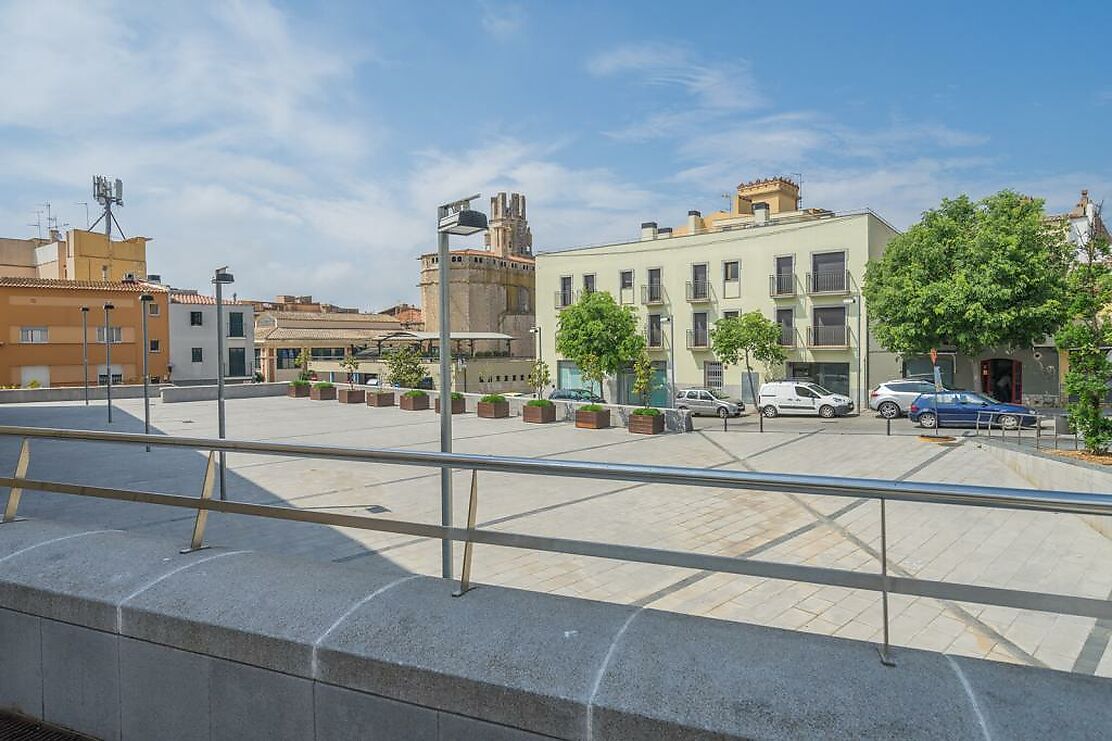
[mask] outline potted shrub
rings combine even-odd
[[[629,417],[628,429],[631,433],[640,434],[659,434],[663,432],[664,428],[664,416],[660,409],[648,407],[644,407],[633,410]]]
[[[451,414],[461,414],[465,412],[465,399],[462,393],[458,392],[451,392]],[[435,404],[435,410],[438,414],[440,411],[440,395],[438,395]]]
[[[310,391],[310,398],[313,400],[328,401],[336,399],[336,387],[330,382],[325,381],[313,384]]]
[[[297,379],[290,382],[288,390],[288,397],[309,397],[310,393],[310,384],[309,380]]]
[[[578,428],[591,429],[604,429],[610,427],[610,410],[599,404],[587,404],[577,408],[575,415],[575,425]]]
[[[383,407],[394,406],[395,402],[394,393],[391,391],[370,389],[366,393],[366,405],[376,407]]]
[[[482,397],[478,403],[477,408],[477,413],[479,417],[496,419],[497,418],[507,418],[509,415],[509,404],[504,396],[497,394],[489,394]]]
[[[338,398],[340,403],[364,403],[365,399],[365,391],[362,389],[356,389],[354,385],[354,375],[357,371],[359,366],[359,361],[349,351],[340,362],[340,366],[347,371],[349,387],[339,389]]]
[[[523,421],[529,423],[551,423],[556,421],[556,407],[553,401],[545,399],[534,399],[527,402],[522,410]]]
[[[425,410],[429,409],[428,396],[423,390],[412,389],[401,394],[399,404],[400,408],[407,411],[414,411]]]

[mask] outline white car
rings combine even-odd
[[[834,393],[817,384],[806,381],[779,381],[762,384],[759,391],[759,401],[760,413],[764,416],[770,418],[783,414],[817,415],[824,418],[829,418],[850,413],[854,408],[854,402],[849,397]]]

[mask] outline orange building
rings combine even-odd
[[[0,386],[79,386],[83,384],[82,307],[87,307],[89,380],[92,385],[106,383],[105,303],[114,307],[109,313],[109,330],[113,383],[142,383],[142,293],[150,293],[153,298],[148,307],[149,373],[153,383],[166,378],[169,355],[168,292],[161,287],[130,282],[98,282],[19,277],[0,277]]]

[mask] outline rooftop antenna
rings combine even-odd
[[[37,235],[40,240],[42,237],[42,210],[35,210],[36,222],[32,222],[27,224],[27,226],[32,226],[36,227],[37,231]]]
[[[803,184],[804,178],[802,172],[797,172],[795,173],[791,173],[793,177],[795,177],[798,190],[796,211],[801,211],[803,207]]]
[[[111,244],[112,228],[114,222],[120,233],[121,239],[125,238],[121,227],[112,212],[112,205],[123,206],[123,188],[122,181],[118,178],[111,182],[107,176],[93,176],[93,188],[95,200],[104,208],[103,214],[89,227],[90,231],[103,219],[105,223],[105,232],[109,264],[109,277],[111,274],[112,248]]]
[[[88,230],[90,227],[89,210],[89,206],[88,202],[76,202],[72,205],[80,205],[84,206],[85,210],[86,220],[86,229]]]
[[[733,209],[733,194],[720,194],[720,198],[725,199],[727,203],[726,209],[727,213],[731,213]]]

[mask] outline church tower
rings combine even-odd
[[[497,257],[532,257],[532,238],[526,215],[526,198],[522,194],[501,192],[491,198],[490,219],[485,238],[485,248]]]

